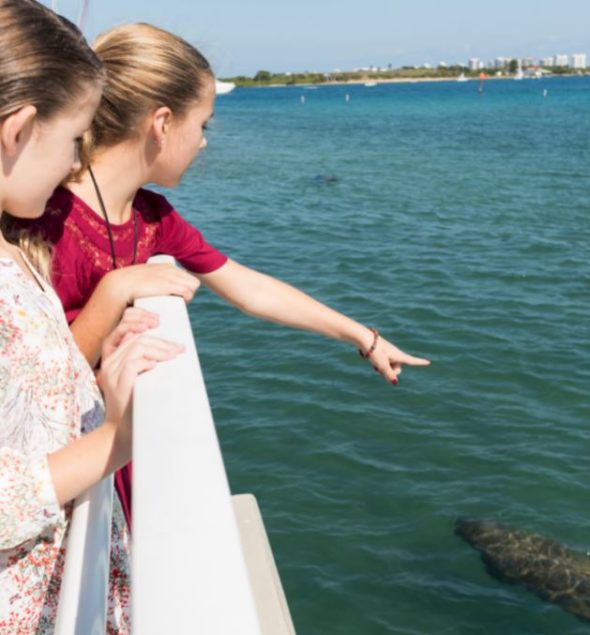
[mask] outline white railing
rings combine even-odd
[[[134,461],[132,590],[133,632],[142,635],[161,635],[165,633],[202,633],[208,635],[295,635],[293,625],[257,504],[253,496],[231,497],[186,307],[181,298],[161,297],[142,299],[135,304],[160,315],[160,325],[153,335],[184,344],[186,351],[175,359],[158,366],[138,379],[134,394]],[[76,501],[70,527],[55,635],[105,635],[113,488],[112,476],[97,484]]]
[[[112,512],[113,480],[112,475],[96,484],[75,501],[68,536],[66,556],[61,586],[55,630],[55,635],[104,635],[106,631],[106,613],[110,556],[110,535]]]
[[[133,510],[134,525],[132,571],[134,632],[143,635],[161,635],[165,633],[201,633],[209,635],[260,635],[261,631],[243,555],[229,488],[186,307],[182,299],[174,297],[143,298],[136,305],[160,314],[160,325],[153,334],[185,345],[186,350],[175,359],[161,364],[138,379],[134,393],[133,477],[134,481]]]

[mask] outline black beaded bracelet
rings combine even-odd
[[[358,349],[359,354],[363,359],[367,359],[371,356],[375,349],[377,345],[380,335],[377,329],[371,326],[370,330],[373,334],[374,338],[372,343],[369,349],[365,353],[360,349]]]

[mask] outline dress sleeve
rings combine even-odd
[[[46,456],[35,458],[27,457],[8,447],[2,447],[0,451],[0,550],[12,548],[39,535],[63,519],[64,513],[57,500]]]
[[[156,248],[158,253],[170,255],[177,259],[186,269],[194,273],[206,274],[215,271],[227,262],[227,257],[207,242],[200,231],[184,219],[164,198],[160,196],[159,205],[160,227]]]
[[[0,549],[9,549],[41,534],[63,519],[64,514],[58,502],[49,467],[44,444],[35,445],[35,426],[43,425],[37,410],[41,396],[35,389],[37,384],[43,380],[39,377],[49,366],[43,364],[46,359],[54,356],[53,345],[47,340],[46,315],[36,307],[32,306],[23,286],[14,287],[10,276],[0,276]],[[58,357],[54,365],[59,365],[61,361]]]

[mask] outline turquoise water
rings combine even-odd
[[[253,492],[258,498],[299,635],[454,634],[541,635],[590,632],[589,626],[518,587],[503,585],[487,575],[476,554],[452,534],[453,519],[462,514],[491,518],[546,534],[577,548],[590,548],[588,521],[590,338],[589,194],[590,78],[489,82],[481,97],[472,83],[265,89],[242,89],[219,99],[207,149],[171,198],[214,244],[240,262],[283,278],[358,320],[377,327],[402,349],[433,359],[430,369],[406,370],[397,389],[384,382],[346,345],[247,318],[205,290],[190,308],[204,371],[233,492]]]

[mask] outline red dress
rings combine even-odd
[[[37,230],[53,246],[52,281],[63,306],[69,323],[74,320],[91,296],[101,278],[113,268],[109,239],[105,220],[76,195],[62,187],[58,187],[48,202],[43,217],[19,225],[33,231]],[[227,261],[227,257],[206,242],[201,233],[180,216],[162,195],[141,188],[134,198],[133,207],[137,214],[137,247],[136,264],[143,264],[154,254],[166,254],[172,256],[191,272],[206,274],[217,270]],[[117,266],[122,267],[132,265],[135,237],[133,214],[129,221],[120,225],[111,223]],[[130,464],[115,474],[115,485],[123,507],[128,524],[131,529],[131,489],[132,469]]]

